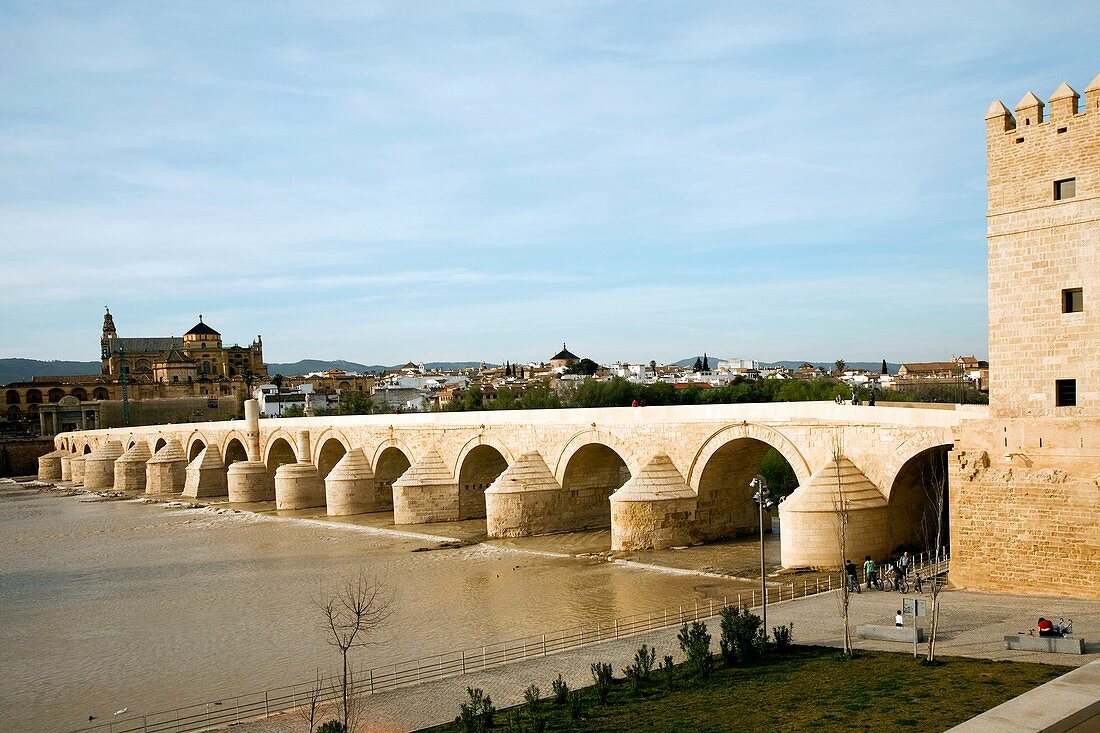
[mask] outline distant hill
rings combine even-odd
[[[342,360],[326,360],[307,359],[292,363],[267,363],[268,374],[282,374],[286,376],[339,369],[349,372],[365,373],[396,369],[402,367],[405,363],[394,365],[368,365]],[[430,370],[436,369],[453,370],[479,367],[482,362],[425,362],[425,367]],[[487,368],[496,367],[494,363],[484,362]]]
[[[19,358],[0,358],[0,384],[7,384],[12,382],[29,381],[35,376],[98,375],[101,370],[101,361],[47,361]]]

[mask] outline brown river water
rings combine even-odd
[[[606,555],[586,556],[610,548],[609,530],[510,540],[496,540],[444,550],[427,537],[397,536],[385,515],[366,515],[337,523],[307,511],[279,517],[268,507],[238,513],[44,493],[16,484],[0,482],[0,731],[67,731],[113,718],[116,709],[139,714],[310,680],[317,668],[327,673],[337,668],[340,657],[327,645],[313,601],[324,585],[361,570],[387,577],[395,592],[394,613],[374,645],[360,652],[356,665],[376,666],[735,594],[752,586],[737,579],[671,572],[607,562]],[[632,561],[758,578],[759,543],[750,539],[683,550],[621,555]],[[416,532],[471,541],[484,532],[484,520],[412,528]],[[766,540],[770,567],[779,564],[778,533]]]

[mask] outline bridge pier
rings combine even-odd
[[[225,496],[228,492],[226,474],[220,450],[216,445],[206,445],[191,463],[187,465],[183,496],[190,498],[199,498]]]
[[[568,529],[564,493],[538,451],[522,454],[485,491],[488,536],[493,537],[516,537],[552,533]]]
[[[858,566],[867,554],[878,561],[891,551],[887,500],[875,485],[847,457],[840,457],[814,473],[806,484],[801,486],[779,505],[781,532],[781,555],[784,567],[792,568],[808,567],[837,570],[849,558]],[[838,528],[842,513],[846,518],[843,555]]]
[[[249,460],[233,462],[227,470],[227,490],[230,502],[236,502],[247,503],[252,502],[273,501],[276,497],[274,480],[265,463],[258,461]]]
[[[38,462],[38,481],[47,482],[58,481],[62,479],[62,473],[61,460],[64,452],[59,449],[39,457]]]
[[[114,462],[124,453],[121,442],[114,440],[109,440],[86,457],[84,465],[84,485],[86,489],[93,490],[113,489],[114,485]]]
[[[71,462],[73,456],[69,453],[64,453],[61,457],[61,481],[72,481]]]
[[[146,464],[146,494],[180,494],[184,489],[186,481],[186,470],[187,462],[180,442],[174,439],[170,439],[166,443]]]
[[[86,455],[75,455],[70,461],[71,482],[76,486],[83,485],[85,476]]]
[[[146,464],[153,456],[146,442],[138,441],[114,462],[114,490],[141,493],[146,491],[147,476]]]
[[[459,485],[437,451],[430,450],[414,463],[393,484],[394,524],[412,524],[449,521],[459,520]]]
[[[308,431],[301,431],[298,435],[297,443],[298,451],[298,463],[290,463],[279,466],[276,471],[274,481],[276,508],[280,510],[291,510],[325,506],[325,489],[316,466],[308,462],[310,454],[310,440]]]
[[[343,456],[324,479],[327,511],[328,516],[338,516],[380,511],[390,508],[389,501],[380,501],[376,493],[374,475],[362,448],[354,448]]]
[[[651,459],[636,476],[629,480],[610,497],[611,509],[612,550],[662,549],[691,544],[697,497],[666,454],[658,454]]]

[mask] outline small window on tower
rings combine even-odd
[[[1054,182],[1054,200],[1059,201],[1075,197],[1075,178],[1059,180]]]
[[[1074,313],[1083,311],[1083,292],[1081,288],[1073,288],[1062,290],[1062,297],[1063,313]]]
[[[1076,380],[1070,379],[1065,379],[1061,380],[1056,380],[1056,406],[1076,406]]]

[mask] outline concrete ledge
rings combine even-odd
[[[1004,645],[1006,649],[1072,654],[1084,654],[1084,639],[1077,637],[1044,637],[1021,634],[1004,636]]]
[[[1083,733],[1100,730],[1100,667],[1100,661],[1090,663],[1008,701],[951,729],[948,733]]]
[[[856,628],[857,638],[864,639],[892,641],[914,643],[920,643],[925,640],[924,629],[920,627],[905,627],[869,625],[861,625]]]

